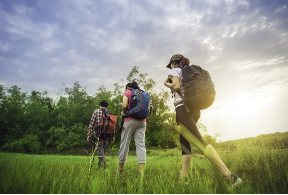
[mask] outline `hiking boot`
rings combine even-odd
[[[106,161],[99,161],[98,163],[98,167],[101,168],[103,167],[104,169],[108,167],[107,166]]]
[[[233,173],[231,173],[231,178],[232,184],[230,188],[232,189],[240,185],[243,181],[242,182],[241,178],[237,177],[238,176]]]
[[[106,160],[102,158],[99,158],[98,167],[101,168],[101,167],[106,168],[107,167]]]

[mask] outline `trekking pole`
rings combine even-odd
[[[97,150],[98,146],[99,139],[100,135],[97,137],[94,135],[96,139],[96,142],[93,142],[93,140],[91,140],[92,142],[92,148],[91,153],[90,164],[88,172],[88,180],[91,172],[91,171],[93,163],[95,158],[95,154]],[[93,151],[93,143],[95,143],[95,148]]]

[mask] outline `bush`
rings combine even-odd
[[[87,145],[86,136],[87,131],[88,127],[80,123],[77,124],[67,128],[50,128],[50,131],[53,133],[49,140],[49,144],[54,143],[52,144],[58,146],[56,147],[58,152],[66,150],[66,149],[80,147]]]
[[[20,139],[12,141],[14,142],[9,142],[5,144],[2,148],[5,151],[11,152],[28,153],[37,153],[40,151],[41,147],[39,140],[39,138],[35,135],[29,134]]]
[[[158,136],[159,136],[157,140],[158,147],[167,148],[173,148],[177,147],[177,142],[179,142],[179,134],[176,130],[172,131],[167,129],[163,129],[159,132]]]
[[[60,143],[58,146],[57,144],[57,148],[56,146],[58,152],[63,151],[69,148],[67,144],[64,142]]]

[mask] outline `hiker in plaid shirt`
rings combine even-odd
[[[89,128],[88,127],[87,141],[89,142],[93,139],[92,137],[93,133],[97,138],[99,136],[98,144],[97,153],[99,160],[99,161],[98,165],[101,166],[106,167],[106,164],[105,153],[108,142],[110,141],[113,143],[115,141],[115,137],[113,136],[111,141],[111,138],[112,137],[105,137],[105,135],[103,134],[100,134],[100,125],[102,120],[102,111],[101,109],[106,109],[107,111],[108,104],[105,100],[103,101],[101,101],[99,105],[100,107],[100,109],[97,109],[94,111],[90,121]]]
[[[96,127],[100,127],[100,125],[102,118],[102,110],[100,109],[96,109],[93,113],[89,126],[89,130],[87,136],[87,141],[90,142],[91,140],[91,135],[92,135],[94,130],[94,126]]]

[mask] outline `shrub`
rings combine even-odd
[[[23,138],[16,140],[12,141],[14,142],[9,142],[5,144],[2,148],[5,151],[13,152],[26,153],[36,153],[40,151],[41,147],[39,140],[39,139],[36,135],[28,134],[29,135],[25,135]]]

